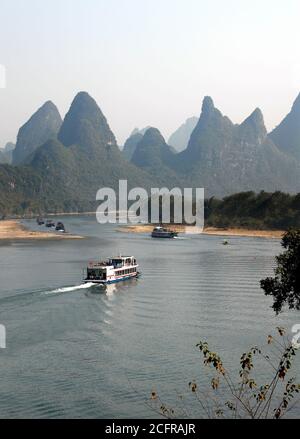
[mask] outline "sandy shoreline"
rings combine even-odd
[[[4,220],[0,222],[0,240],[26,239],[36,239],[34,240],[42,239],[40,240],[47,239],[51,240],[68,239],[82,239],[83,237],[66,233],[64,234],[52,233],[45,231],[32,231],[28,229],[24,226],[17,220]]]
[[[236,236],[253,237],[270,238],[274,238],[278,239],[282,238],[285,232],[280,230],[261,230],[241,229],[237,228],[221,229],[210,227],[204,229],[203,233],[208,235],[229,236]]]
[[[226,236],[234,236],[251,237],[270,238],[274,238],[279,239],[283,237],[284,231],[276,230],[256,230],[233,228],[223,229],[212,227],[206,227],[202,233],[207,235]],[[138,225],[132,225],[120,227],[118,230],[123,232],[132,233],[151,233],[154,225],[144,224],[140,224]],[[173,230],[180,233],[184,233],[184,226],[180,225],[169,226]]]
[[[50,239],[48,240],[71,239],[81,239],[84,237],[67,233],[65,234],[52,233],[45,231],[33,231],[28,229],[17,220],[4,220],[0,222],[0,240],[27,239],[43,240]],[[269,238],[274,238],[278,239],[282,238],[284,231],[255,230],[234,228],[223,229],[212,227],[206,227],[202,233],[208,235],[225,236],[223,237],[232,236],[252,237]],[[118,228],[118,231],[129,233],[151,233],[154,225],[148,224],[140,224],[134,225],[122,226]],[[170,227],[171,229],[176,231],[179,233],[184,233],[185,229],[184,225],[175,225]]]

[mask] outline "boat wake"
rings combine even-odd
[[[180,240],[184,240],[191,239],[189,237],[177,236],[176,235],[173,239]]]
[[[86,283],[74,286],[64,287],[52,290],[44,293],[44,294],[48,295],[49,294],[57,294],[61,293],[70,292],[83,289],[87,289],[92,287],[96,285],[95,283],[89,282],[91,283]]]

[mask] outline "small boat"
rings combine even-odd
[[[65,228],[63,223],[61,222],[57,222],[55,229],[57,231],[61,232],[65,232]]]
[[[228,245],[229,243],[229,241],[225,239],[223,242],[223,245]]]
[[[47,220],[45,226],[49,228],[51,227],[55,227],[55,222],[51,220]]]
[[[42,219],[44,218],[38,217],[36,220],[37,224],[40,225],[44,225],[45,223],[46,222]]]
[[[111,284],[130,279],[138,277],[140,273],[138,271],[138,265],[136,260],[134,256],[121,256],[117,257],[111,258],[105,261],[89,261],[86,271],[86,275],[83,280],[86,283],[93,283],[102,285]]]
[[[154,238],[173,238],[177,237],[178,233],[169,229],[159,226],[158,226],[154,228],[151,234],[151,237]]]

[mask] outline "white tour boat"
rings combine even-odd
[[[118,256],[120,257],[111,258],[106,261],[90,261],[86,270],[86,275],[84,279],[84,283],[110,284],[138,277],[139,274],[138,269],[138,265],[136,260],[134,256]]]
[[[178,233],[172,230],[165,228],[161,226],[158,226],[154,228],[151,234],[152,238],[176,238],[178,235]]]

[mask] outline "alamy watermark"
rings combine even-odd
[[[96,196],[96,200],[101,202],[96,212],[97,221],[101,224],[109,223],[128,224],[156,224],[160,223],[171,224],[179,224],[184,226],[185,232],[192,233],[202,233],[204,226],[204,188],[175,188],[171,189],[165,188],[151,188],[149,193],[144,188],[138,187],[131,189],[128,193],[128,185],[127,180],[119,180],[118,194],[114,189],[106,187],[99,189]]]
[[[4,67],[1,63],[0,65],[0,89],[2,89],[6,88],[6,72],[5,65]]]
[[[5,349],[6,347],[6,329],[4,325],[2,324],[0,324],[0,349]]]

